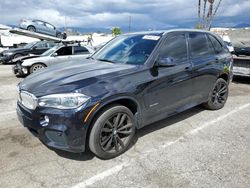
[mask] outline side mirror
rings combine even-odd
[[[175,63],[173,58],[171,57],[162,57],[158,59],[157,64],[158,66],[165,67],[171,67],[176,66],[176,63]]]
[[[51,56],[55,57],[58,56],[58,55],[59,54],[55,53]]]
[[[33,50],[37,49],[37,46],[33,46],[32,48]]]

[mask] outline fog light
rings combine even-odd
[[[48,126],[49,122],[49,118],[46,114],[42,119],[41,117],[40,124],[44,127]]]

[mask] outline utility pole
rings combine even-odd
[[[66,19],[67,19],[65,15],[65,33],[67,33],[67,24]]]
[[[131,32],[131,19],[132,19],[130,15],[129,17],[129,32]]]

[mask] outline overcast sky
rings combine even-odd
[[[132,28],[153,28],[155,29],[171,27],[188,27],[196,21],[197,21],[197,5],[198,0],[19,0],[1,0],[0,5],[0,24],[15,25],[18,23],[21,18],[33,18],[45,20],[57,26],[62,27],[64,26],[66,17],[67,26],[78,27],[84,27],[109,28],[115,26],[119,26],[124,27],[128,25],[128,19],[130,15],[132,18]],[[250,0],[222,0],[221,6],[218,12],[217,24],[232,26],[241,23],[250,23]],[[215,0],[216,3],[219,0]]]

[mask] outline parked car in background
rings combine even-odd
[[[29,54],[34,54],[39,55],[43,53],[49,49],[57,45],[57,43],[49,41],[39,41],[37,42],[33,42],[26,45],[20,48],[15,48],[3,51],[4,52],[0,53],[0,62],[2,62],[4,64],[13,64],[12,60],[23,56],[27,56]]]
[[[19,61],[13,68],[14,73],[17,75],[21,76],[25,76],[31,74],[49,66],[52,65],[59,63],[64,63],[68,61],[80,61],[87,57],[91,54],[95,52],[94,51],[91,47],[87,46],[83,46],[78,43],[74,44],[63,44],[54,47],[42,54],[41,56],[32,58],[28,57],[25,58]]]
[[[227,100],[228,94],[228,86],[232,78],[232,57],[222,39],[209,32],[194,30],[171,30],[167,31],[159,31],[132,33],[118,36],[103,47],[89,58],[52,66],[26,78],[18,86],[18,93],[17,112],[20,122],[41,140],[45,144],[51,148],[55,148],[72,152],[83,152],[88,147],[97,157],[108,159],[118,156],[127,150],[131,144],[136,130],[152,123],[173,115],[200,104],[211,110],[217,110],[223,108]]]
[[[234,76],[250,77],[250,57],[248,56],[234,56],[233,72]]]
[[[54,36],[62,39],[66,39],[67,37],[66,33],[62,32],[58,30],[57,30],[55,26],[47,22],[40,20],[34,20],[26,19],[22,19],[19,25],[19,26],[21,29],[25,29],[29,31],[34,32],[45,34],[52,36]]]
[[[235,55],[238,56],[250,56],[250,47],[244,46],[240,47],[235,47]]]

